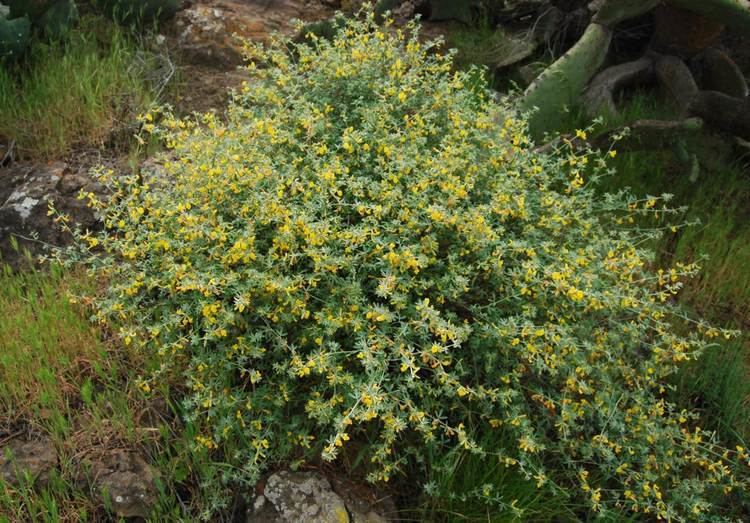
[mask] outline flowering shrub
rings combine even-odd
[[[610,514],[647,513],[674,520],[698,519],[714,511],[709,500],[746,486],[739,468],[749,458],[743,449],[724,450],[694,424],[695,416],[666,401],[666,379],[681,362],[694,358],[719,331],[698,322],[683,336],[670,323],[677,311],[668,301],[693,266],[649,272],[650,254],[639,249],[644,234],[632,225],[635,214],[668,214],[663,198],[627,199],[627,195],[596,197],[588,181],[606,168],[601,157],[564,148],[547,155],[534,151],[526,137],[524,120],[509,107],[492,103],[468,84],[468,75],[451,72],[451,58],[437,54],[410,31],[378,28],[372,17],[348,23],[332,42],[314,39],[299,46],[283,40],[268,49],[247,46],[253,80],[235,94],[225,122],[209,113],[197,121],[181,121],[167,115],[144,117],[144,130],[160,135],[171,150],[161,171],[122,179],[102,178],[113,186],[112,203],[91,202],[103,212],[106,229],[98,236],[79,234],[92,270],[110,283],[106,293],[97,299],[99,320],[118,324],[123,342],[158,354],[165,368],[183,371],[190,391],[185,405],[200,431],[195,445],[224,455],[241,477],[252,482],[270,462],[317,454],[330,461],[351,441],[367,442],[371,481],[386,480],[423,450],[463,447],[516,468],[543,488],[570,490],[593,511]],[[475,441],[496,431],[514,444],[484,449]]]

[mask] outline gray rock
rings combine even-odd
[[[86,202],[78,199],[77,195],[81,189],[92,192],[101,198],[104,194],[103,187],[86,176],[72,171],[63,161],[48,164],[17,164],[0,170],[3,182],[0,186],[0,257],[2,261],[16,267],[21,264],[23,257],[12,248],[11,238],[15,236],[22,249],[27,249],[33,254],[40,254],[43,250],[44,245],[62,246],[71,239],[54,221],[54,217],[48,216],[48,200],[53,201],[57,209],[71,218],[71,225],[79,224],[83,229],[96,229],[99,223],[93,211],[87,207]]]
[[[266,499],[264,495],[258,495],[252,502],[247,514],[247,523],[279,523],[283,521],[279,513],[272,504]]]
[[[530,57],[538,49],[538,44],[531,34],[523,31],[515,34],[505,34],[503,40],[498,42],[492,50],[490,54],[492,56],[491,65],[498,69],[508,67],[523,61]]]
[[[390,497],[380,496],[369,488],[357,483],[346,477],[332,477],[333,484],[316,472],[297,472],[283,471],[272,474],[266,482],[262,493],[252,499],[247,512],[247,523],[386,523],[390,520],[381,514],[394,514],[397,510]]]
[[[707,124],[740,137],[746,140],[750,140],[750,98],[743,98],[733,97],[717,91],[701,91],[693,101],[689,109],[691,113],[705,120]]]
[[[154,470],[139,455],[131,451],[118,450],[106,455],[92,467],[94,488],[103,503],[108,502],[117,515],[121,517],[136,517],[147,518],[156,502],[157,493]]]
[[[518,69],[518,73],[524,87],[529,85],[543,72],[546,67],[546,64],[539,62],[534,62],[522,65]]]
[[[295,472],[283,471],[273,474],[268,478],[263,495],[264,501],[257,498],[253,505],[258,507],[248,521],[254,522],[267,521],[274,521],[269,519],[261,520],[257,514],[263,513],[268,514],[267,508],[264,511],[264,505],[268,504],[272,505],[278,515],[277,522],[292,523],[304,522],[309,523],[349,523],[351,519],[346,506],[342,498],[332,490],[331,485],[324,477],[312,472]]]
[[[46,439],[35,441],[26,441],[17,439],[0,448],[0,480],[15,486],[27,474],[33,482],[41,486],[45,485],[48,481],[50,471],[57,466],[58,460],[55,449],[50,440]]]

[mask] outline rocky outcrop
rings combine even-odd
[[[222,69],[242,64],[242,39],[258,42],[267,42],[273,32],[291,32],[293,28],[290,23],[293,18],[312,22],[332,16],[333,8],[325,2],[298,0],[223,0],[208,2],[197,2],[177,14],[171,30],[184,59],[194,64],[209,65]]]
[[[47,245],[62,246],[71,239],[54,221],[54,217],[48,216],[48,201],[52,200],[59,211],[70,216],[72,224],[78,224],[84,229],[94,229],[97,225],[96,217],[83,200],[76,198],[81,190],[103,196],[103,187],[88,176],[74,171],[64,161],[47,164],[18,164],[0,170],[0,177],[3,181],[0,185],[0,256],[4,262],[17,267],[23,259],[22,251],[26,249],[32,254],[41,254]],[[14,249],[12,237],[18,243],[21,253]]]

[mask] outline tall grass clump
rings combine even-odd
[[[223,122],[210,113],[197,120],[178,120],[167,114],[145,115],[144,130],[162,137],[169,148],[160,171],[121,179],[103,171],[101,178],[114,192],[108,205],[86,195],[105,218],[101,235],[79,234],[79,255],[108,286],[97,298],[97,318],[116,326],[124,344],[157,356],[163,366],[141,384],[144,391],[177,374],[187,384],[186,419],[196,431],[194,449],[215,460],[224,480],[254,482],[268,465],[285,460],[336,459],[342,451],[360,447],[371,481],[387,481],[410,466],[462,451],[508,468],[546,495],[566,495],[578,512],[619,520],[634,514],[677,520],[721,519],[726,513],[711,501],[745,489],[747,453],[742,447],[725,449],[695,423],[695,414],[666,400],[668,377],[724,333],[698,320],[684,333],[673,328],[670,319],[685,316],[669,299],[696,267],[685,263],[653,272],[646,266],[654,256],[641,245],[654,232],[634,226],[635,215],[670,213],[665,197],[636,199],[624,194],[597,197],[588,181],[607,168],[603,157],[563,148],[552,154],[536,153],[527,138],[525,121],[508,105],[496,105],[468,85],[467,73],[451,73],[451,60],[417,39],[415,26],[404,31],[378,27],[371,16],[349,22],[332,42],[312,38],[303,45],[280,40],[268,48],[247,46],[253,78],[236,93]],[[482,492],[497,510],[513,510],[517,503],[491,478]]]
[[[26,59],[18,63],[7,63],[0,66],[0,135],[15,142],[22,156],[45,159],[68,153],[73,146],[101,146],[110,140],[112,131],[133,123],[136,115],[152,102],[153,91],[148,79],[148,58],[138,42],[121,29],[100,17],[88,17],[83,20],[79,28],[70,31],[63,39],[50,42],[34,41]]]

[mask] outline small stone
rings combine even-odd
[[[106,455],[98,462],[94,463],[92,467],[94,488],[99,494],[101,502],[111,501],[112,508],[119,517],[127,518],[132,517],[146,518],[150,515],[152,508],[156,501],[156,487],[154,470],[144,459],[133,451],[117,450]]]
[[[60,179],[58,188],[61,193],[65,195],[77,195],[78,191],[90,182],[90,179],[76,173],[67,173]]]

